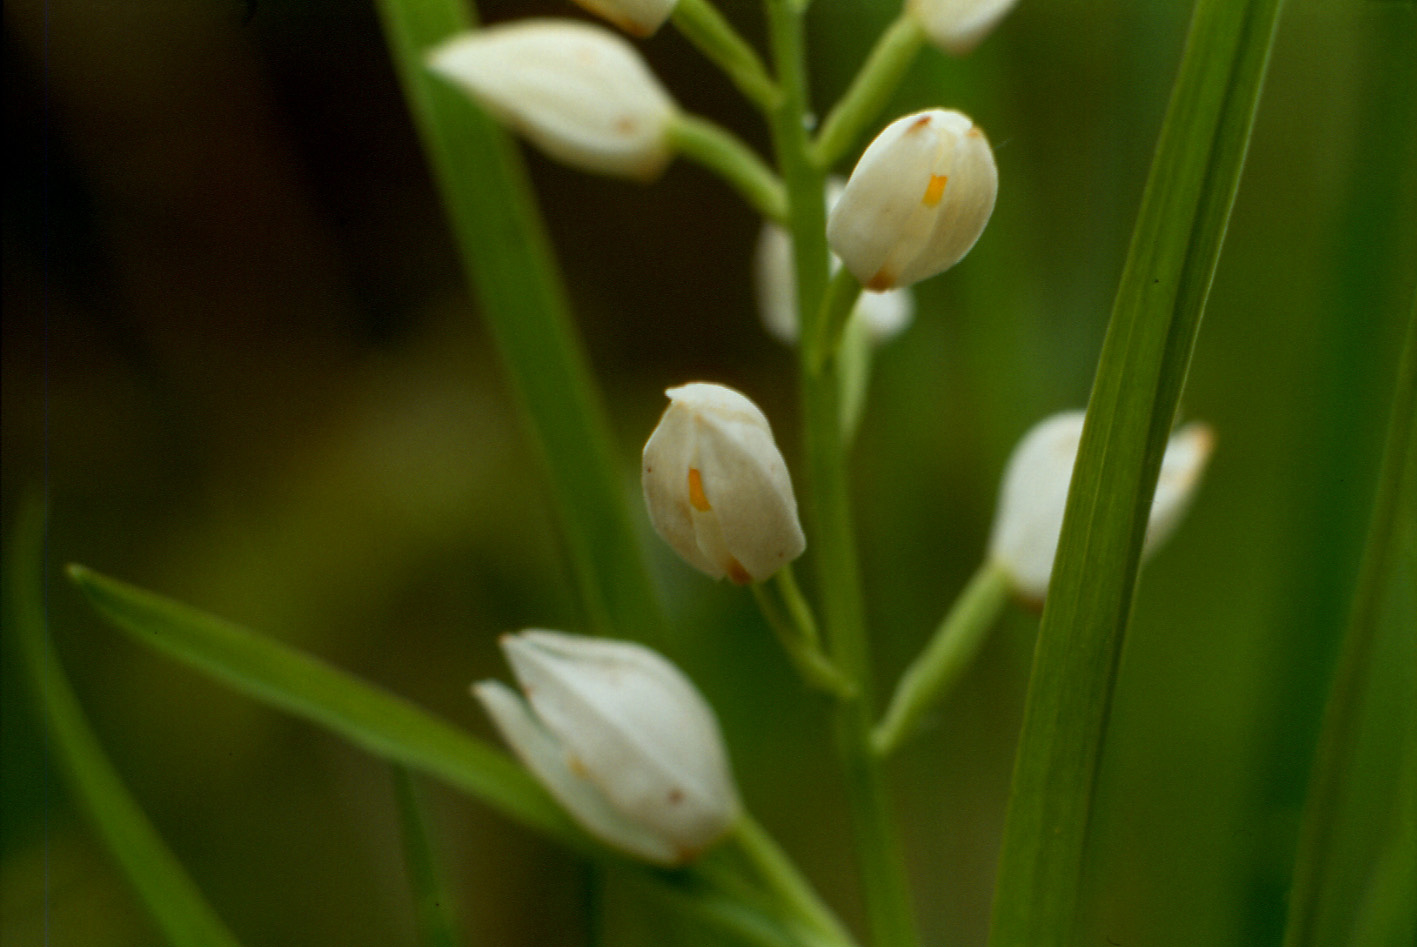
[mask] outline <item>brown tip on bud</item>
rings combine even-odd
[[[865,289],[874,292],[882,292],[894,288],[898,276],[887,267],[883,267],[865,283]]]

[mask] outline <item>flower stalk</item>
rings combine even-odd
[[[679,0],[671,16],[671,21],[679,32],[725,73],[746,97],[765,112],[770,112],[778,105],[779,90],[756,51],[749,45],[709,0]]]
[[[913,733],[921,718],[948,695],[978,654],[1009,598],[1013,584],[1007,572],[993,561],[986,561],[976,572],[941,622],[924,650],[907,669],[900,680],[886,713],[872,734],[872,748],[882,757],[890,755]]]
[[[829,169],[845,155],[867,127],[874,122],[898,87],[926,41],[926,34],[916,19],[904,12],[882,33],[845,93],[827,116],[813,145],[812,158],[817,167]]]
[[[787,200],[783,183],[755,152],[736,136],[719,125],[700,116],[678,113],[669,121],[666,132],[668,144],[682,156],[711,170],[736,189],[757,211],[770,220],[781,222],[787,218]]]
[[[800,386],[814,559],[831,657],[856,689],[856,698],[838,703],[835,723],[873,943],[893,947],[914,947],[918,941],[897,828],[889,812],[889,800],[879,762],[870,747],[872,671],[849,497],[836,358],[809,358],[810,345],[799,346]],[[822,306],[829,275],[823,169],[813,158],[804,119],[808,112],[802,17],[804,5],[794,0],[768,0],[772,52],[782,93],[781,105],[772,113],[773,140],[788,196],[802,339],[812,339],[821,334]]]

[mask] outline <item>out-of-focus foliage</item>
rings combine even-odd
[[[461,279],[371,8],[322,0],[80,5],[18,0],[6,5],[6,119],[11,158],[4,218],[3,447],[5,526],[25,486],[48,480],[54,561],[78,560],[304,647],[491,737],[465,686],[497,671],[496,634],[532,624],[577,630],[578,616],[540,472]],[[1417,22],[1409,3],[1290,1],[1182,410],[1216,428],[1217,454],[1189,519],[1144,571],[1105,758],[1088,920],[1100,943],[1234,946],[1276,943],[1312,747],[1365,536],[1397,352],[1417,272]],[[1011,445],[1039,417],[1084,402],[1186,23],[1183,3],[1023,3],[977,51],[961,60],[923,54],[892,110],[957,107],[979,121],[997,150],[1001,190],[991,225],[960,267],[918,288],[915,324],[880,353],[857,446],[858,519],[881,678],[891,680],[915,653],[982,556],[998,477]],[[58,651],[112,761],[179,857],[241,940],[254,944],[413,944],[415,929],[388,769],[332,737],[271,713],[129,644],[58,586],[47,598]],[[652,188],[587,177],[527,155],[616,431],[628,492],[666,387],[698,378],[732,384],[761,404],[794,464],[792,355],[763,333],[753,310],[748,268],[759,223],[720,182],[681,162]],[[692,673],[720,714],[746,801],[853,922],[859,915],[839,793],[817,698],[799,687],[745,594],[707,582],[653,546],[674,619],[669,655]],[[891,765],[927,943],[981,944],[1035,617],[1013,612],[935,720]],[[0,941],[83,945],[150,943],[155,933],[45,766],[44,743],[4,662]],[[446,791],[432,790],[435,839],[476,944],[582,943],[588,902],[630,943],[663,943],[658,920],[617,888],[592,889],[576,862]],[[811,19],[818,110],[824,112],[897,5],[818,2]],[[666,28],[642,48],[676,98],[765,144],[762,126],[684,42]],[[488,23],[536,12],[580,16],[569,4],[482,3]],[[757,4],[737,0],[722,7],[752,37],[761,33]]]

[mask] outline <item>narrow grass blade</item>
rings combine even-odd
[[[431,75],[423,64],[427,49],[475,23],[468,0],[379,0],[378,5],[397,71],[460,250],[465,270],[543,457],[582,601],[592,630],[651,641],[661,632],[663,620],[643,550],[634,530],[624,479],[601,399],[571,317],[563,285],[518,152],[505,133],[466,98]]]
[[[413,775],[407,768],[395,765],[392,770],[396,801],[402,827],[406,864],[414,899],[421,944],[425,947],[459,947],[460,943],[451,899],[438,865],[425,814],[425,808]]]
[[[1144,533],[1164,448],[1174,417],[1241,172],[1281,4],[1279,0],[1198,0],[1101,354],[1067,507],[1064,527],[1036,647],[1001,856],[990,939],[991,947],[1047,947],[1073,944],[1081,884],[1085,838],[1118,663],[1131,605]]]
[[[44,513],[38,501],[23,507],[6,555],[5,593],[8,625],[27,678],[32,687],[48,731],[52,747],[75,799],[88,811],[97,832],[172,947],[237,947],[239,942],[214,911],[127,790],[93,733],[46,634],[43,574]]]
[[[476,797],[511,818],[554,839],[581,849],[589,843],[539,785],[506,754],[407,702],[305,654],[177,602],[71,564],[67,573],[99,613],[142,643],[214,677],[247,696],[327,728],[374,755],[429,774]]]
[[[744,896],[734,874],[714,873],[707,857],[690,869],[663,871],[628,861],[598,844],[576,826],[525,770],[499,750],[402,700],[316,659],[190,607],[77,566],[68,567],[70,577],[100,613],[139,642],[180,661],[265,704],[324,727],[380,758],[434,777],[486,803],[504,815],[602,865],[614,867],[642,880],[671,906],[745,942],[768,945],[815,944],[820,942],[787,930],[750,897]]]
[[[1289,902],[1285,947],[1311,947],[1340,942],[1360,947],[1412,942],[1417,933],[1417,743],[1417,570],[1417,303],[1414,299],[1364,561],[1319,740],[1301,830]]]

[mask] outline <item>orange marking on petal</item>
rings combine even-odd
[[[913,122],[907,129],[907,133],[915,131],[930,124],[932,118],[928,115],[922,115]]]
[[[701,474],[697,468],[690,468],[688,474],[689,498],[691,505],[696,509],[702,512],[711,511],[711,506],[703,489]]]
[[[936,206],[942,198],[948,180],[947,176],[932,174],[921,202],[927,206]]]
[[[725,570],[729,578],[735,583],[739,585],[745,585],[749,584],[753,581],[751,576],[747,571],[735,558],[729,557]]]

